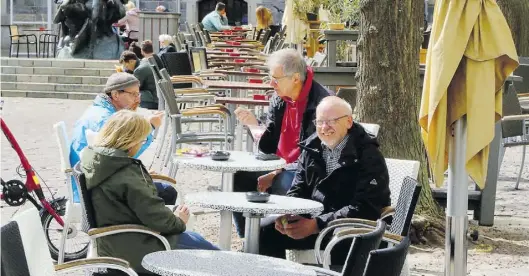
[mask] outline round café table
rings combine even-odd
[[[266,203],[256,203],[247,201],[245,192],[200,192],[186,195],[186,202],[191,205],[195,205],[204,208],[208,208],[222,211],[239,212],[243,213],[246,218],[244,252],[258,254],[259,250],[260,221],[265,215],[276,214],[319,214],[323,209],[323,205],[319,202],[311,200],[285,196],[275,195],[270,195],[270,200]]]
[[[308,266],[282,259],[253,254],[248,254],[239,252],[221,251],[193,250],[173,250],[171,251],[160,251],[147,254],[142,261],[142,266],[149,271],[164,276],[271,276],[317,276],[315,270]]]
[[[222,192],[233,192],[233,174],[238,171],[258,172],[259,171],[271,171],[285,167],[286,163],[284,159],[264,161],[256,159],[254,152],[234,151],[230,151],[230,158],[226,161],[218,161],[212,160],[210,156],[199,157],[195,157],[184,155],[174,155],[173,162],[180,168],[187,168],[199,170],[219,172],[223,172]],[[227,210],[220,210],[221,222],[220,220],[219,246],[225,250],[230,250],[231,246],[232,218],[232,212]]]

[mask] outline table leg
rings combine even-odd
[[[223,210],[221,211],[220,212],[220,228],[219,241],[219,245],[222,250],[230,251],[231,249],[231,243],[232,221],[232,212]]]
[[[232,211],[220,211],[220,221],[219,242],[220,249],[229,251],[231,248],[232,221]],[[233,173],[223,173],[222,178],[222,192],[233,192]]]
[[[245,213],[243,214],[246,218],[245,229],[245,233],[244,252],[246,253],[259,254],[259,244],[260,224],[261,218],[264,216],[256,214]]]

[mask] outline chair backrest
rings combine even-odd
[[[262,35],[260,39],[261,44],[265,45],[266,43],[269,39],[271,31],[270,29],[266,29]]]
[[[15,36],[21,35],[20,34],[18,30],[18,26],[16,25],[11,25],[9,26],[10,34],[10,35]],[[18,40],[18,37],[14,37],[11,39],[15,40]]]
[[[86,179],[80,168],[80,161],[73,167],[73,174],[77,179],[76,183],[80,196],[79,196],[82,209],[82,231],[87,232],[91,229],[97,227],[94,210],[90,194],[86,186]]]
[[[357,94],[357,89],[354,87],[347,88],[343,87],[341,88],[339,88],[337,92],[337,96],[343,99],[350,104],[350,105],[353,111],[354,110],[356,106]]]
[[[153,56],[148,58],[148,61],[156,83],[161,79],[160,71],[159,73],[160,68],[157,64],[156,59],[155,61],[155,56]],[[162,91],[160,90],[158,85],[156,85],[157,92],[157,96],[159,100],[158,109],[161,110],[165,110],[165,100],[163,96],[162,95]]]
[[[163,61],[170,76],[181,75],[192,75],[192,69],[191,62],[189,56],[187,52],[171,52],[169,53],[163,53],[161,57]],[[187,88],[192,87],[192,84],[186,83],[182,83],[178,84],[174,84],[173,87],[176,88]]]
[[[70,164],[69,158],[70,152],[70,146],[65,124],[63,120],[53,125],[59,149],[60,160],[61,164],[61,169],[65,176],[67,186],[68,190],[68,197],[69,201],[74,199],[73,188],[74,183],[72,183],[72,168]]]
[[[197,73],[203,70],[207,70],[208,69],[206,48],[204,47],[194,47],[190,49],[190,57],[192,62],[193,72]]]
[[[160,71],[161,79],[158,83],[162,92],[163,97],[167,104],[168,110],[170,115],[173,115],[180,114],[180,111],[178,105],[176,101],[176,97],[172,85],[169,74],[168,74],[167,70],[163,69],[161,70]]]
[[[391,192],[391,203],[393,206],[397,203],[400,193],[405,177],[408,176],[416,180],[418,175],[420,164],[418,161],[410,160],[406,160],[392,159],[386,158],[386,166],[387,166],[390,179],[389,187]]]
[[[175,35],[171,38],[173,38],[173,41],[177,52],[178,52],[182,51],[183,47],[182,42],[180,39],[179,35]]]
[[[26,258],[26,252],[25,252],[19,227],[16,221],[11,221],[1,227],[1,244],[0,242],[1,250],[0,255],[1,257],[0,272],[2,276],[25,276],[30,275],[28,264]]]
[[[380,125],[376,124],[360,123],[359,123],[366,131],[367,132],[375,137],[377,137],[380,129]]]
[[[412,218],[417,204],[422,186],[420,186],[417,180],[408,176],[404,178],[398,199],[395,206],[395,213],[390,227],[389,232],[399,235],[403,236],[407,236],[411,223]]]
[[[344,276],[354,276],[361,275],[365,269],[368,257],[370,252],[378,248],[381,242],[386,227],[386,223],[378,219],[376,228],[373,231],[355,236],[352,243],[348,254],[341,275]]]
[[[396,246],[387,248],[374,250],[370,252],[365,270],[362,276],[397,276],[401,275],[402,268],[406,259],[406,258],[410,244],[410,241],[408,237],[404,237],[402,241]]]
[[[167,53],[162,53],[161,57],[166,66],[167,71],[171,76],[178,75],[192,75],[192,69],[189,57],[186,52],[169,52]]]
[[[49,250],[43,227],[42,226],[38,210],[33,207],[18,213],[11,220],[17,223],[22,244],[25,253],[27,266],[29,271],[29,276],[51,275],[55,275],[55,271],[52,259]],[[2,244],[4,238],[2,234]]]
[[[313,59],[314,61],[312,66],[315,67],[319,67],[323,65],[325,61],[327,56],[326,54],[320,52],[316,52]]]
[[[521,115],[522,111],[520,103],[516,91],[515,86],[511,84],[508,88],[503,94],[503,105],[502,107],[504,116],[515,115]],[[518,120],[516,121],[506,121],[501,123],[502,129],[502,137],[504,138],[520,136],[524,134],[524,120]]]
[[[167,108],[169,115],[176,115],[180,114],[180,109],[179,111],[178,105],[174,96],[174,93],[170,83],[166,79],[162,79],[156,84],[160,87],[163,96],[167,104]],[[171,120],[174,131],[177,135],[182,133],[181,121],[181,117],[173,117]],[[161,69],[162,74],[165,69]]]
[[[209,31],[205,30],[202,31],[206,39],[207,44],[211,44],[212,42],[211,37]]]
[[[529,93],[529,57],[519,57],[519,64],[520,64],[517,68],[513,73],[514,75],[522,77],[524,79],[520,82],[514,82],[514,85],[518,93]]]
[[[192,33],[192,29],[190,23],[187,21],[185,22],[186,32],[190,34]]]
[[[255,41],[256,39],[258,42],[261,37],[264,31],[264,29],[260,29],[260,30],[256,32],[254,39]]]

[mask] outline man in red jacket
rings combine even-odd
[[[267,58],[272,87],[273,85],[276,94],[271,98],[266,121],[263,125],[267,127],[259,141],[259,151],[268,154],[276,154],[287,161],[286,168],[269,172],[237,172],[234,177],[234,191],[242,192],[247,191],[267,191],[271,193],[284,195],[291,187],[297,165],[296,163],[301,151],[297,143],[306,139],[317,130],[312,122],[315,118],[316,107],[322,99],[330,95],[329,91],[314,80],[314,74],[312,70],[306,63],[301,55],[295,49],[284,49],[275,52]],[[243,108],[238,108],[235,113],[240,122],[247,126],[256,126],[260,124],[253,113]],[[243,238],[244,228],[244,219],[240,213],[234,213],[234,218],[239,236]]]

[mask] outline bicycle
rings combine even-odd
[[[59,250],[58,245],[55,244],[50,236],[56,232],[59,234],[59,242],[63,232],[64,222],[62,218],[65,214],[67,197],[54,197],[49,188],[43,180],[42,182],[51,194],[51,200],[46,199],[44,192],[40,183],[42,179],[30,164],[14,136],[3,119],[0,119],[1,123],[1,129],[10,144],[18,156],[21,164],[17,168],[17,174],[22,178],[26,178],[25,184],[20,180],[16,179],[5,181],[0,177],[2,188],[2,193],[0,197],[3,200],[10,206],[21,206],[29,201],[38,209],[52,258],[58,261]],[[64,261],[69,261],[86,257],[88,249],[88,240],[85,245],[78,249],[72,251],[66,250],[66,242],[65,245]],[[79,233],[76,227],[70,226],[67,233],[67,239],[71,241],[78,236]],[[59,223],[57,229],[49,228],[53,222]],[[23,168],[25,174],[19,171]]]

